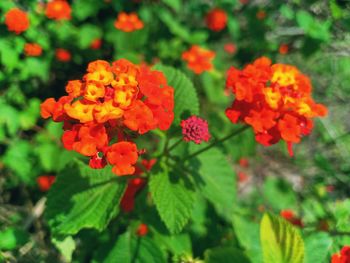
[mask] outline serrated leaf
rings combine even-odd
[[[58,235],[73,235],[85,228],[93,228],[102,231],[113,217],[119,212],[119,202],[124,192],[126,183],[122,178],[117,178],[111,171],[111,167],[106,167],[103,169],[94,170],[80,161],[75,161],[65,169],[56,177],[56,181],[52,187],[48,195],[47,206],[45,215],[52,232]]]
[[[280,217],[275,216],[266,213],[263,217],[261,223],[260,227],[260,231],[261,247],[262,245],[264,263],[303,263],[305,255],[304,242],[300,234],[297,229],[284,219]]]
[[[327,233],[323,232],[313,234],[305,239],[305,263],[324,262],[326,262],[327,256],[332,245],[332,238]]]
[[[150,191],[152,196],[158,212],[162,220],[165,224],[171,233],[179,233],[188,221],[191,215],[193,204],[193,192],[185,187],[184,182],[173,173],[169,174],[168,171],[159,169],[159,171],[151,175],[149,186],[150,186]]]
[[[175,92],[174,124],[176,125],[180,123],[181,119],[183,119],[193,114],[198,115],[199,113],[199,103],[196,91],[194,87],[192,82],[182,72],[171,67],[158,64],[153,68],[163,72],[167,79],[169,85],[174,88]]]
[[[103,263],[113,263],[117,262],[130,263],[162,263],[166,262],[163,254],[156,243],[151,239],[147,237],[137,237],[129,232],[123,233],[125,234],[120,235],[115,244],[108,252],[104,246],[96,255],[92,263],[102,262]]]
[[[209,249],[211,250],[206,250],[205,255],[205,263],[225,263],[229,262],[246,263],[250,263],[249,259],[245,256],[243,252],[235,248],[227,247],[217,247],[219,248]]]
[[[225,155],[218,149],[213,148],[205,152],[204,152],[197,157],[196,161],[191,162],[192,167],[198,172],[199,177],[196,181],[200,191],[208,201],[212,203],[218,213],[219,214],[230,220],[234,211],[236,204],[236,177],[234,171],[227,161]]]

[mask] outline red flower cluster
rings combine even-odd
[[[99,60],[90,63],[82,80],[69,81],[66,87],[67,96],[63,96],[57,101],[53,98],[47,99],[41,106],[41,114],[43,118],[51,118],[57,122],[64,122],[64,132],[62,139],[65,148],[74,151],[91,158],[90,166],[94,168],[102,168],[107,162],[113,166],[112,171],[118,175],[134,174],[135,170],[134,166],[138,158],[137,145],[130,141],[129,135],[131,131],[143,134],[158,127],[162,130],[167,130],[170,126],[174,117],[174,88],[167,86],[167,81],[162,72],[151,70],[147,65],[137,66],[126,60],[120,59],[110,65],[107,61]],[[115,137],[116,143],[108,145]]]
[[[280,213],[281,217],[282,217],[288,221],[292,224],[296,226],[303,227],[304,225],[301,219],[296,216],[292,210],[286,209],[287,210],[282,210]]]
[[[122,13],[119,13],[117,18],[115,22],[114,21],[114,26],[118,29],[125,32],[130,32],[142,29],[144,26],[143,22],[139,19],[136,13],[132,13],[128,14],[124,12],[120,12]]]
[[[246,66],[243,70],[239,70],[233,67],[229,68],[226,84],[226,88],[234,93],[235,99],[231,107],[226,110],[226,115],[233,123],[244,122],[249,125],[254,129],[256,140],[263,145],[268,146],[276,143],[281,139],[287,142],[290,154],[293,155],[292,148],[292,143],[299,143],[302,136],[309,134],[313,127],[313,123],[312,118],[327,115],[327,109],[324,105],[315,103],[311,96],[312,86],[309,78],[301,73],[298,69],[293,66],[282,64],[277,64],[271,65],[270,59],[263,57],[254,61],[254,63]]]
[[[190,69],[197,74],[201,74],[202,72],[211,70],[213,68],[212,61],[213,60],[215,56],[215,52],[208,50],[196,45],[193,45],[189,50],[182,53],[182,59],[188,63],[187,65],[189,69]]]
[[[44,176],[39,176],[37,179],[37,183],[39,187],[40,190],[44,192],[48,191],[51,187],[55,180],[55,176],[51,175],[42,175]]]
[[[5,23],[9,31],[13,31],[17,34],[19,34],[27,30],[28,29],[30,24],[29,19],[27,13],[17,8],[12,8],[6,13],[5,18]]]
[[[217,31],[217,32],[222,30],[226,27],[227,23],[227,15],[225,11],[219,8],[215,8],[208,13],[206,17],[206,23],[207,27],[213,31]]]
[[[139,178],[136,178],[129,180],[127,188],[121,200],[120,205],[123,211],[126,212],[130,212],[134,209],[135,201],[135,197],[138,192],[144,187],[146,183],[145,179]],[[136,165],[135,175],[139,175],[143,174],[144,170],[149,171],[150,171],[153,166],[156,162],[156,159],[152,159],[150,160],[142,160],[141,164]]]
[[[42,49],[40,45],[35,43],[26,43],[24,47],[24,51],[26,56],[40,56],[42,53]]]
[[[332,260],[331,263],[350,263],[350,246],[345,246],[341,249],[340,253],[337,253],[332,256]]]
[[[186,142],[192,141],[196,143],[197,144],[201,144],[203,141],[208,142],[210,138],[210,134],[208,128],[208,123],[207,121],[196,116],[192,116],[186,120],[182,120],[181,123],[183,138]]]
[[[71,60],[71,54],[68,50],[61,48],[57,48],[59,49],[56,49],[55,53],[56,59],[62,62],[67,62]]]
[[[71,18],[71,8],[68,2],[64,0],[52,0],[54,1],[49,2],[46,7],[46,15],[49,19],[60,20],[70,20]]]

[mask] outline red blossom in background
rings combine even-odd
[[[232,54],[236,53],[237,49],[236,45],[233,43],[228,43],[224,45],[224,48],[225,52],[229,53],[227,54]]]
[[[216,32],[223,30],[226,27],[227,23],[227,15],[225,11],[219,8],[216,8],[212,10],[206,15],[206,23],[207,27],[213,31],[217,31]]]
[[[292,224],[296,226],[303,227],[304,225],[301,219],[297,217],[293,211],[289,209],[285,209],[287,210],[282,210],[280,213],[281,217],[282,217],[288,221]]]
[[[200,74],[205,71],[209,71],[209,70],[213,69],[212,60],[213,60],[215,56],[215,52],[212,51],[201,47],[196,45],[193,45],[190,49],[182,53],[182,59],[187,62],[187,67],[197,74]]]
[[[128,14],[124,12],[120,12],[122,13],[119,13],[117,18],[114,23],[115,28],[125,32],[130,32],[142,29],[144,26],[143,22],[139,19],[136,13],[132,13]]]
[[[102,40],[100,39],[95,39],[95,41],[94,39],[90,45],[90,48],[93,49],[95,49],[96,50],[101,48],[102,44]]]
[[[44,192],[48,191],[51,187],[51,186],[54,182],[56,177],[52,175],[42,175],[44,176],[39,176],[37,179],[37,183],[40,190]]]
[[[40,45],[35,43],[26,43],[24,47],[24,51],[26,56],[35,56],[33,57],[40,56],[42,53],[42,49]]]
[[[196,143],[197,144],[201,144],[203,141],[208,142],[211,136],[210,135],[208,127],[208,123],[207,121],[196,116],[192,116],[185,120],[182,120],[181,123],[183,138],[186,142],[192,141]]]
[[[71,60],[71,54],[68,50],[61,48],[57,48],[59,49],[56,49],[55,53],[56,59],[62,62],[67,62]]]
[[[279,47],[279,53],[282,55],[288,54],[289,50],[289,45],[287,44],[281,44]]]
[[[142,223],[138,226],[136,234],[141,237],[146,235],[148,232],[148,226],[146,224]]]
[[[9,31],[13,31],[17,34],[19,34],[25,31],[29,28],[30,24],[30,22],[27,13],[17,8],[11,8],[5,15],[5,23]]]
[[[71,18],[71,8],[68,2],[64,0],[54,0],[47,3],[46,10],[46,15],[49,19],[60,20],[70,20]]]

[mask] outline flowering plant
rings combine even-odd
[[[309,263],[322,262],[343,263],[349,261],[350,205],[348,195],[350,153],[346,102],[349,96],[347,33],[350,27],[348,5],[343,1],[333,0],[326,4],[321,0],[316,0],[311,3],[270,1],[226,1],[142,0],[118,1],[71,0],[23,1],[1,0],[0,8],[0,262],[176,262]]]

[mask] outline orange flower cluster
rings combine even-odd
[[[56,59],[63,62],[67,62],[71,60],[71,54],[68,50],[61,48],[57,48],[59,49],[56,49],[55,53]]]
[[[128,14],[124,12],[120,12],[122,13],[119,13],[117,18],[114,23],[114,26],[118,29],[125,32],[130,32],[142,29],[144,26],[143,22],[139,19],[136,13],[132,13]]]
[[[217,31],[216,32],[223,30],[226,27],[227,23],[227,15],[225,11],[219,8],[215,8],[208,13],[206,17],[206,23],[207,27],[213,31]]]
[[[24,47],[24,51],[26,56],[40,56],[42,53],[42,49],[40,45],[35,43],[26,43]]]
[[[197,74],[201,74],[202,72],[211,70],[213,68],[212,61],[213,60],[215,56],[215,52],[208,50],[196,45],[194,45],[187,51],[183,52],[182,57],[182,59],[188,63],[187,65],[189,69],[190,69]]]
[[[37,182],[39,189],[43,192],[49,191],[49,190],[54,182],[55,182],[56,177],[53,175],[42,175],[37,178]]]
[[[5,23],[9,31],[13,31],[17,34],[19,34],[27,30],[28,29],[30,24],[29,19],[27,13],[17,8],[12,8],[6,13],[5,18]]]
[[[64,122],[64,133],[62,137],[62,141],[66,149],[75,151],[91,158],[90,164],[91,168],[103,168],[107,162],[113,166],[112,171],[118,175],[134,174],[135,170],[134,166],[138,158],[138,152],[136,144],[130,141],[130,132],[142,134],[157,128],[167,130],[170,126],[174,117],[174,89],[167,85],[167,81],[162,72],[152,70],[146,65],[137,66],[124,59],[120,59],[110,65],[107,61],[99,60],[90,63],[82,80],[75,80],[69,81],[66,87],[67,96],[63,96],[57,101],[51,97],[41,104],[41,114],[43,118],[51,118],[57,122]],[[117,140],[115,144],[109,145],[111,141]]]
[[[287,142],[290,155],[293,155],[292,148],[292,143],[299,143],[302,136],[309,134],[313,127],[313,123],[312,118],[327,115],[327,109],[324,105],[315,103],[311,96],[312,86],[309,78],[301,73],[296,67],[290,65],[280,64],[271,64],[270,58],[262,57],[247,65],[243,70],[239,70],[233,67],[229,68],[226,84],[226,88],[234,93],[235,99],[231,107],[226,110],[227,117],[234,123],[241,121],[249,125],[254,129],[256,140],[263,145],[268,146],[276,143],[281,139]]]
[[[49,2],[46,7],[46,15],[49,19],[60,20],[70,20],[71,18],[71,8],[68,2],[64,0],[52,0],[54,1]]]

